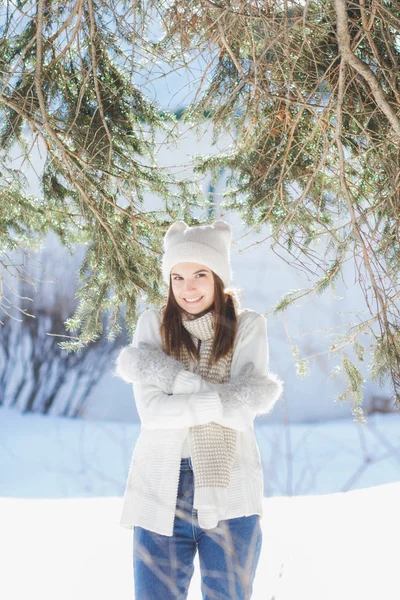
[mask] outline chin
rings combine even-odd
[[[193,315],[207,311],[212,308],[213,302],[206,302],[202,301],[198,306],[194,306],[192,307],[188,305],[183,301],[183,305],[181,305],[181,308],[186,312]]]

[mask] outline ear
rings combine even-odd
[[[218,220],[213,223],[214,228],[226,234],[227,239],[230,240],[232,239],[232,231],[230,225],[226,222],[222,220]]]
[[[170,225],[165,235],[165,239],[171,235],[187,229],[188,225],[183,221],[177,221]]]

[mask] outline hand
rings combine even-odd
[[[184,365],[173,357],[168,355],[161,348],[145,342],[140,342],[137,348],[130,346],[124,347],[118,356],[116,363],[116,374],[126,381],[131,382],[138,381],[155,385],[159,387],[166,393],[171,394],[174,380],[180,371],[184,369]]]
[[[223,383],[217,384],[215,386],[220,396],[222,405],[236,406],[251,405],[254,398],[258,391],[262,395],[266,377],[254,376],[254,364],[251,362],[246,362],[243,366],[238,374],[233,378]]]

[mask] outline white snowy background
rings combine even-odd
[[[270,368],[285,380],[284,396],[270,415],[256,419],[255,429],[264,468],[263,548],[254,586],[253,600],[399,600],[397,542],[400,536],[398,508],[400,502],[400,415],[397,412],[370,414],[363,426],[353,420],[349,403],[339,404],[334,397],[345,390],[343,377],[329,377],[339,358],[328,354],[328,347],[337,332],[344,333],[344,325],[367,317],[366,305],[355,279],[354,265],[350,259],[336,288],[298,303],[277,319],[268,316]],[[62,399],[53,405],[53,415],[19,414],[18,406],[12,409],[7,406],[12,399],[0,398],[0,600],[131,600],[133,598],[132,533],[118,525],[130,459],[140,428],[131,387],[113,377],[113,359],[85,402],[84,419],[70,419],[56,415]],[[260,243],[269,233],[267,228],[243,238],[245,232],[237,217],[217,210],[215,218],[225,218],[233,226],[234,243],[232,247],[233,284],[243,288],[242,305],[264,313],[269,311],[286,291],[310,286],[314,278],[288,264],[293,260],[283,249],[270,249],[270,242]],[[46,301],[51,301],[51,285],[56,285],[61,291],[75,284],[82,249],[72,259],[51,235],[46,241],[42,254],[33,256],[46,264],[57,281],[49,286]],[[220,151],[211,147],[211,131],[206,130],[197,138],[189,130],[172,153],[160,138],[160,161],[165,165],[187,164],[188,156]],[[358,364],[365,377],[364,406],[368,409],[377,403],[391,407],[389,385],[382,387],[370,380],[368,364]],[[34,192],[41,193],[36,180],[44,160],[38,152],[32,156],[32,164],[21,165]],[[310,375],[302,379],[297,376],[289,344],[296,343],[300,349],[300,358],[310,357]],[[198,558],[188,600],[201,600]],[[172,82],[169,96],[183,99],[179,84]],[[155,83],[154,92],[166,94],[165,80]],[[149,196],[148,211],[161,205]],[[229,140],[222,140],[220,148],[225,148]],[[371,341],[366,335],[364,341],[366,347]],[[206,192],[210,180],[203,181]]]

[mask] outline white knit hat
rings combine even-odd
[[[222,220],[217,220],[214,224],[189,227],[184,221],[176,221],[168,229],[164,237],[164,254],[162,260],[162,272],[164,281],[169,285],[171,269],[177,264],[183,262],[195,262],[208,267],[220,277],[225,287],[229,286],[232,276],[230,262],[230,247],[232,236],[232,232],[229,224]]]

